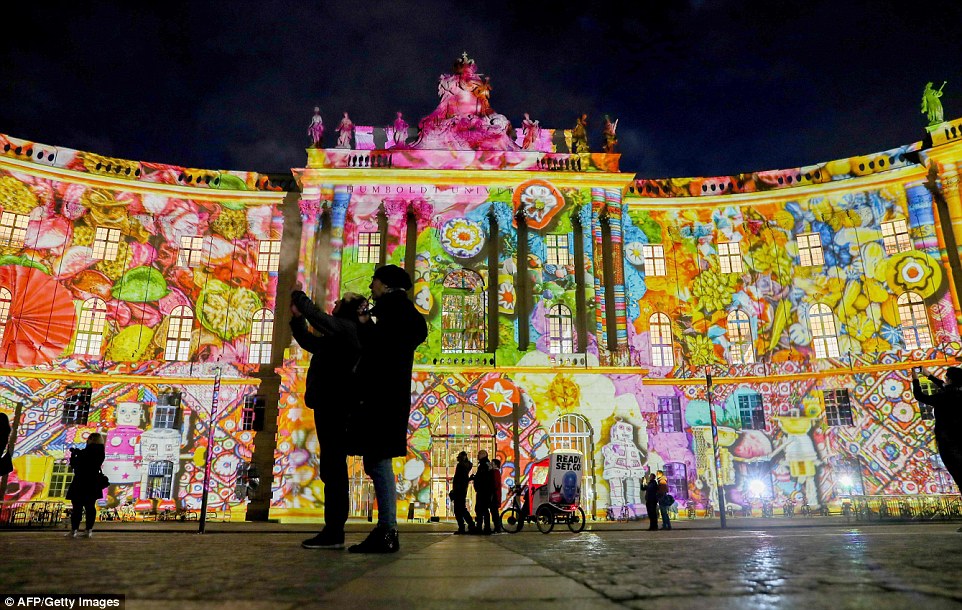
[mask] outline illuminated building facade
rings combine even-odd
[[[213,454],[216,505],[244,510],[235,490],[238,467],[252,459],[274,475],[248,509],[255,518],[312,519],[323,513],[312,414],[301,401],[308,356],[289,341],[287,295],[296,280],[328,308],[344,291],[364,292],[377,265],[392,262],[412,271],[412,298],[429,323],[429,337],[416,353],[408,456],[395,461],[401,515],[410,505],[443,518],[457,452],[484,448],[502,458],[505,485],[554,448],[577,449],[585,454],[584,504],[598,515],[643,513],[640,480],[646,469],[666,471],[674,498],[703,510],[716,501],[719,483],[729,504],[836,506],[845,494],[919,495],[957,492],[934,452],[931,415],[911,397],[910,368],[953,366],[960,346],[959,252],[962,224],[957,165],[962,161],[962,121],[943,123],[921,142],[862,157],[717,178],[642,179],[621,170],[616,152],[585,152],[580,132],[542,129],[529,120],[517,132],[490,105],[490,90],[472,62],[464,57],[439,84],[440,104],[416,129],[345,126],[336,148],[310,147],[306,167],[293,170],[298,187],[280,187],[259,174],[186,170],[53,149],[50,163],[25,152],[33,144],[0,138],[0,315],[6,306],[0,395],[5,413],[22,404],[14,461],[19,471],[6,499],[58,497],[64,449],[95,429],[106,430],[120,480],[108,490],[111,502],[149,499],[157,489],[191,507],[199,504],[215,366],[223,375]],[[352,512],[365,516],[373,500],[357,461],[352,460]],[[718,473],[712,450],[708,373],[720,447]],[[73,417],[77,404],[89,404],[86,421]],[[264,405],[263,432],[252,429]]]

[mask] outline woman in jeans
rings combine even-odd
[[[88,437],[86,446],[82,449],[71,448],[70,465],[74,472],[74,476],[67,491],[66,498],[72,501],[71,522],[71,531],[65,536],[70,537],[77,537],[82,513],[86,514],[86,530],[81,534],[85,537],[91,537],[96,517],[96,501],[103,497],[102,473],[101,468],[105,458],[104,437],[98,433],[91,433]]]

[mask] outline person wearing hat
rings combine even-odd
[[[414,351],[427,337],[427,323],[406,294],[413,284],[408,272],[395,265],[385,265],[375,270],[370,287],[375,306],[370,312],[376,322],[361,334],[361,356],[357,366],[357,374],[360,390],[360,402],[348,421],[349,454],[362,456],[365,472],[372,479],[378,508],[378,524],[362,543],[348,547],[351,553],[390,553],[399,550],[396,515],[396,481],[393,469],[393,458],[407,456],[408,423],[411,407],[411,387]]]

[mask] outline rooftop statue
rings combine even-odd
[[[584,113],[577,119],[575,127],[572,130],[572,153],[589,153],[587,134],[588,115]]]
[[[411,144],[398,143],[395,148],[450,150],[487,150],[516,151],[521,149],[510,136],[513,130],[507,118],[492,109],[490,103],[491,84],[489,78],[478,73],[476,63],[464,52],[454,65],[453,74],[442,74],[439,79],[438,93],[441,100],[437,108],[419,122],[420,134],[418,140]]]
[[[324,130],[323,120],[320,114],[320,107],[315,106],[314,111],[314,115],[309,126],[308,133],[312,139],[312,146],[316,148],[321,147],[322,138]]]
[[[603,131],[604,143],[604,152],[608,154],[614,154],[618,141],[616,136],[616,132],[618,124],[618,118],[612,123],[607,115],[605,115],[604,120],[605,122]]]
[[[343,117],[338,127],[339,137],[335,148],[351,148],[351,141],[353,133],[354,125],[350,119],[348,113],[344,112]]]
[[[539,120],[531,120],[529,113],[524,113],[524,118],[522,122],[522,129],[524,136],[522,144],[522,148],[528,150],[536,149],[537,143],[540,133],[540,129]]]
[[[398,111],[392,126],[394,131],[393,136],[395,145],[406,143],[405,142],[407,138],[408,124],[403,118],[402,113]]]
[[[926,114],[929,122],[929,126],[936,125],[944,121],[943,108],[940,99],[942,97],[944,87],[948,81],[944,81],[939,90],[933,90],[933,82],[928,82],[923,93],[921,108],[921,113]]]

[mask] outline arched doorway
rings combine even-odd
[[[454,517],[448,496],[457,463],[457,456],[460,451],[466,451],[476,466],[476,453],[482,449],[487,450],[490,459],[496,456],[496,438],[494,424],[489,416],[476,407],[468,405],[456,405],[446,410],[432,430],[431,464],[432,468],[432,498],[431,515],[443,518]],[[473,515],[475,503],[473,486],[469,486],[468,498]]]
[[[593,517],[595,505],[595,482],[593,462],[593,432],[589,422],[585,417],[575,414],[566,414],[559,417],[554,423],[549,432],[550,449],[553,451],[562,449],[579,451],[583,456],[582,488],[586,493],[584,507]]]

